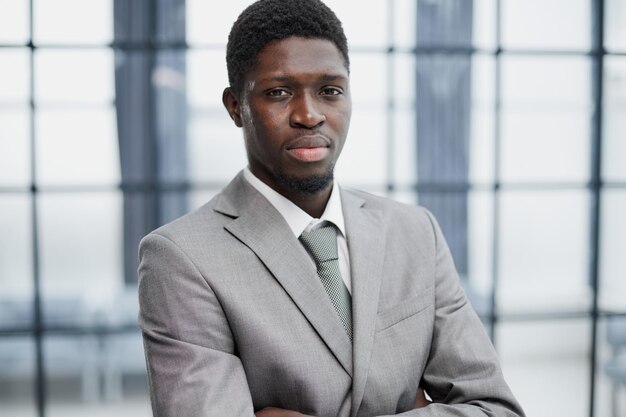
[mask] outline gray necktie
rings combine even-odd
[[[302,233],[299,239],[307,250],[315,260],[318,275],[350,339],[352,340],[352,323],[351,296],[346,287],[342,279],[339,267],[337,245],[337,237],[335,228],[332,224],[312,231]]]

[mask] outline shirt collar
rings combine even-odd
[[[330,197],[324,212],[320,219],[315,219],[289,200],[277,192],[259,179],[246,167],[243,172],[245,179],[273,205],[280,214],[284,217],[295,236],[298,237],[307,229],[310,224],[316,225],[320,221],[327,221],[333,223],[345,238],[345,227],[340,194],[339,186],[334,182]]]

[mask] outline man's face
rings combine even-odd
[[[225,92],[224,102],[236,124],[242,127],[250,169],[259,178],[283,195],[298,194],[314,194],[327,189],[332,183],[334,166],[341,152],[348,130],[351,113],[351,104],[348,73],[342,55],[334,44],[329,40],[293,37],[271,42],[259,52],[257,65],[246,74],[245,82],[238,101],[231,92],[230,100]]]

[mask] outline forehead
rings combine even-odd
[[[272,41],[261,50],[257,57],[257,63],[248,74],[254,78],[281,76],[285,75],[330,74],[348,77],[348,72],[346,68],[344,58],[334,43],[326,39],[293,37],[280,40]]]

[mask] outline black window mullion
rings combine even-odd
[[[492,234],[492,288],[490,300],[490,335],[492,342],[495,346],[497,342],[496,337],[496,328],[498,324],[499,313],[498,308],[497,296],[500,278],[499,274],[500,238],[500,220],[501,208],[500,201],[501,151],[501,79],[502,66],[501,64],[502,48],[501,9],[501,0],[496,0],[495,6],[496,32],[496,49],[494,57],[495,61],[494,116],[494,172]]]
[[[41,417],[46,417],[46,383],[45,360],[43,352],[43,331],[40,258],[38,200],[37,167],[36,153],[37,136],[35,118],[36,113],[34,71],[35,73],[34,58],[35,51],[33,26],[34,22],[34,0],[29,1],[29,41],[28,45],[30,53],[29,105],[30,145],[30,165],[31,227],[33,298],[33,328],[32,333],[34,338],[35,354],[35,379],[34,377],[37,415]]]
[[[393,29],[395,26],[394,2],[390,0],[387,4],[387,11],[388,15],[387,24],[387,32],[388,48],[386,52],[386,66],[387,70],[386,79],[386,142],[386,190],[388,195],[396,189],[394,170],[395,162],[395,147],[396,143],[395,132],[395,124],[394,119],[396,106],[395,105],[395,59],[395,42]]]
[[[599,298],[600,277],[599,252],[602,180],[601,176],[602,166],[602,154],[603,74],[605,50],[604,45],[604,0],[593,0],[592,7],[592,47],[594,52],[592,56],[592,96],[594,112],[593,111],[591,138],[591,179],[590,246],[590,263],[589,267],[590,283],[592,290],[592,308],[591,313],[592,325],[590,367],[590,387],[589,416],[593,417],[595,413],[595,400],[597,360],[598,352],[597,344],[598,340]]]

